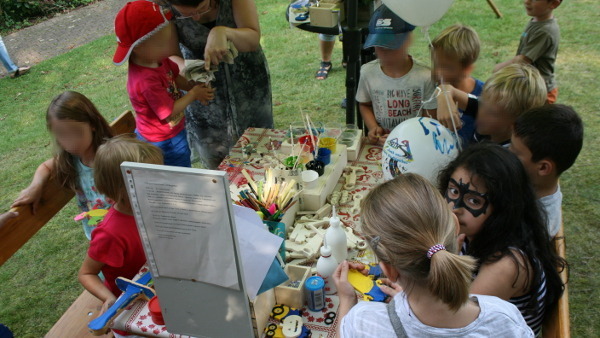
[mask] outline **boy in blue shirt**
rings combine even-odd
[[[480,41],[476,32],[470,27],[459,24],[455,24],[444,29],[432,42],[433,47],[431,51],[433,63],[433,73],[435,78],[438,83],[450,84],[455,88],[476,97],[481,95],[484,83],[478,79],[471,76],[473,70],[480,51]],[[462,123],[462,127],[457,125],[458,133],[462,140],[462,142],[465,146],[472,142],[475,131],[475,117],[465,114],[460,109],[460,119]]]

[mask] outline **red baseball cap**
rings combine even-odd
[[[118,45],[112,61],[117,65],[123,64],[129,57],[133,48],[167,25],[172,16],[171,11],[163,11],[159,5],[149,0],[130,1],[120,10],[115,19],[115,31]]]

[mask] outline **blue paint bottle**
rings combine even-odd
[[[309,310],[314,312],[322,310],[325,306],[325,281],[319,276],[312,276],[307,279],[305,285],[307,302]]]

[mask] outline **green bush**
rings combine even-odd
[[[51,16],[56,13],[86,5],[94,2],[98,0],[9,0],[0,0],[0,31],[7,31],[24,28],[30,25],[36,19]]]

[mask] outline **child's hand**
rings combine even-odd
[[[382,127],[378,126],[374,128],[370,128],[367,137],[368,135],[369,142],[373,144],[380,144],[380,138],[384,136],[384,129]],[[385,135],[386,139],[388,135]]]
[[[402,287],[397,284],[398,283],[393,282],[387,278],[382,278],[379,280],[383,283],[379,286],[381,290],[381,291],[387,295],[393,298],[396,294],[400,293],[403,290]]]
[[[462,120],[460,119],[460,115],[458,111],[458,108],[449,90],[443,90],[441,94],[437,98],[437,120],[445,127],[454,132],[454,127],[455,126],[458,131],[462,126]],[[453,126],[453,119],[455,124]]]
[[[99,315],[100,315],[107,311],[115,302],[117,298],[113,295],[111,293],[111,296],[105,300],[102,306],[101,311]]]
[[[200,101],[203,105],[208,105],[208,102],[214,99],[214,89],[209,87],[205,84],[199,84],[195,86],[190,90],[190,91],[196,100]]]
[[[349,283],[348,278],[348,272],[351,267],[351,263],[344,261],[340,263],[332,276],[337,289],[338,296],[340,300],[343,299],[351,301],[356,301],[356,294],[353,286]],[[361,268],[364,269],[364,264]]]
[[[32,213],[35,215],[40,202],[43,190],[43,185],[33,184],[28,187],[20,192],[19,196],[16,199],[11,206],[11,208],[13,207],[30,204],[32,205]]]

